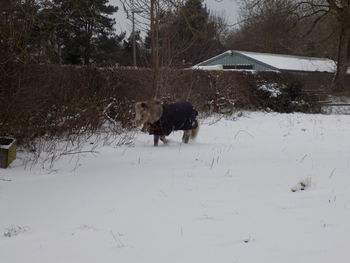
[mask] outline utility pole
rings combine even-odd
[[[132,16],[132,33],[133,49],[133,66],[135,67],[137,66],[136,53],[136,44],[135,27],[135,13],[142,13],[142,11],[134,9],[131,10]]]

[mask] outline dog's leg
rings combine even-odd
[[[192,130],[185,130],[182,138],[182,142],[186,144],[188,143],[190,137],[191,131]]]
[[[160,140],[165,144],[169,143],[168,142],[168,140],[164,137],[166,136],[160,136]]]
[[[196,125],[197,127],[191,130],[190,137],[190,139],[194,140],[194,138],[195,140],[199,132],[200,126],[200,124],[198,120],[196,120]]]
[[[160,136],[156,135],[154,135],[154,146],[158,146]]]
[[[150,124],[148,123],[144,123],[144,124],[141,130],[143,132],[148,132],[150,128]]]

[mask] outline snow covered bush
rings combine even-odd
[[[291,79],[282,79],[280,80],[270,82],[266,80],[257,81],[256,86],[256,95],[260,103],[261,108],[268,111],[285,112],[287,113],[296,111],[301,112],[314,112],[316,108],[315,104],[319,103],[311,98],[313,97],[303,92],[303,85],[300,81]]]
[[[264,83],[259,85],[258,85],[257,89],[263,92],[266,92],[270,98],[275,98],[281,95],[282,93],[281,89],[283,89],[283,85],[282,87],[280,86],[276,83]]]

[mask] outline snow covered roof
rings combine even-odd
[[[333,60],[325,58],[308,57],[287,55],[265,53],[261,53],[244,51],[230,50],[212,58],[202,62],[194,66],[193,68],[198,68],[203,69],[203,67],[218,65],[222,63],[231,63],[234,65],[236,61],[240,62],[242,59],[249,60],[253,63],[257,63],[261,67],[265,67],[265,70],[281,70],[296,71],[319,72],[329,72],[333,73],[336,69],[336,64]]]
[[[263,53],[250,52],[242,51],[235,51],[241,54],[262,62],[272,66],[281,70],[302,71],[306,71],[331,72],[335,72],[336,68],[336,64],[333,60],[325,58],[307,57],[286,55]]]

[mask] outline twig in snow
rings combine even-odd
[[[76,152],[68,152],[60,154],[63,156],[64,155],[70,155],[77,154],[86,153],[99,154],[99,152],[97,151],[80,151]]]
[[[239,134],[239,133],[243,132],[247,134],[251,137],[253,138],[255,137],[248,132],[244,130],[240,130],[235,134],[234,139],[236,139]]]
[[[213,156],[212,162],[210,168],[211,169],[212,169],[214,164],[215,158]]]
[[[307,154],[306,154],[301,158],[300,163],[302,163],[307,156]]]
[[[336,170],[336,168],[334,168],[331,173],[329,177],[330,178],[332,178]]]
[[[114,234],[112,230],[110,232],[114,240],[117,245],[117,248],[121,248],[125,247],[125,246],[119,238]]]
[[[208,123],[209,126],[213,125],[220,121],[223,117],[224,116],[220,116],[219,118],[215,120]]]
[[[225,174],[224,176],[227,177],[232,177],[232,175],[230,173],[230,169],[228,169]]]

